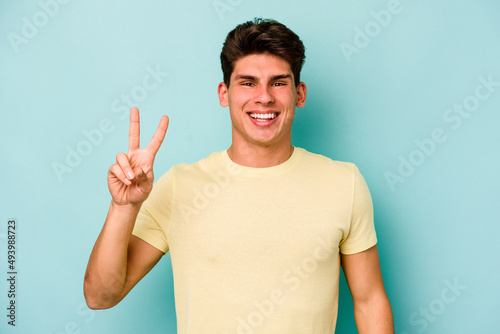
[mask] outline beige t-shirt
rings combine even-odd
[[[334,334],[337,316],[340,253],[351,254],[363,251],[376,244],[371,197],[365,181],[354,164],[335,161],[296,147],[291,157],[282,164],[267,168],[255,168],[240,166],[231,161],[226,151],[217,152],[193,164],[181,164],[173,167],[158,180],[139,214],[133,233],[163,252],[170,251],[173,271],[178,333],[183,334],[256,333],[283,334]]]

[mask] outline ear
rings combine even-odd
[[[219,102],[222,107],[227,107],[228,105],[228,89],[225,83],[224,82],[220,82],[218,86],[218,90]]]
[[[302,108],[305,105],[307,93],[307,89],[306,85],[302,82],[300,82],[297,87],[297,98],[296,105],[298,108]]]

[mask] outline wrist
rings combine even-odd
[[[136,205],[129,204],[123,205],[118,204],[113,201],[111,201],[107,217],[103,229],[109,230],[113,230],[112,235],[119,238],[119,236],[129,238],[135,224],[141,205],[142,204]]]
[[[139,211],[142,205],[142,202],[137,204],[128,203],[126,204],[120,204],[112,200],[110,206],[110,211],[114,213],[114,214],[130,216],[131,215],[136,215]]]

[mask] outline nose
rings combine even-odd
[[[254,103],[259,103],[263,105],[267,105],[273,103],[274,101],[274,97],[270,89],[271,88],[266,85],[261,85],[256,89],[255,94]]]

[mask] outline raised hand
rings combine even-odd
[[[114,203],[118,205],[134,205],[141,204],[148,196],[152,189],[154,180],[153,167],[155,156],[159,149],[165,136],[168,126],[169,120],[167,116],[162,116],[158,127],[152,139],[145,149],[140,149],[140,133],[139,110],[133,106],[130,111],[129,149],[127,154],[123,153],[119,153],[116,157],[116,163],[111,166],[108,171],[108,186]]]

